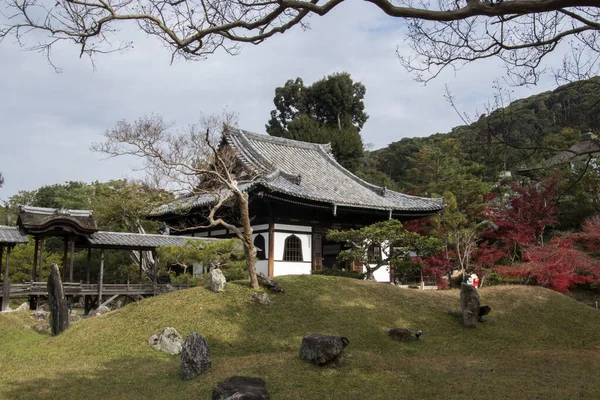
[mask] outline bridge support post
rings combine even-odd
[[[4,271],[3,290],[3,295],[1,307],[1,311],[7,310],[9,306],[10,292],[9,266],[10,259],[10,255],[11,247],[7,247],[6,259]],[[0,261],[1,261],[3,253],[4,248],[0,245]]]
[[[35,238],[34,256],[33,260],[32,275],[32,282],[36,282],[37,268],[39,252],[39,240],[37,236]]]
[[[39,280],[43,282],[43,275],[42,277],[43,268],[44,256],[45,238],[42,237],[40,241],[39,252],[40,252],[39,257]]]
[[[69,282],[73,282],[73,275],[74,259],[75,243],[75,239],[71,238],[69,243],[70,245],[69,258],[70,256],[69,265]]]
[[[104,249],[101,250],[100,259],[100,266],[98,284],[98,306],[103,303],[102,302],[103,281],[104,261]]]

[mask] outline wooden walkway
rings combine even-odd
[[[132,295],[130,296],[140,295],[145,296],[158,294],[167,291],[167,285],[155,285],[151,284],[102,284],[102,296],[121,295]],[[10,284],[10,297],[39,296],[47,296],[47,282],[26,282],[28,283]],[[65,295],[70,296],[75,296],[90,295],[94,296],[99,294],[99,284],[70,283],[63,283]]]

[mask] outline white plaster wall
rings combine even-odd
[[[377,282],[390,282],[389,266],[385,265],[381,266],[378,270],[374,272],[374,277]],[[381,257],[385,259],[385,256],[382,249],[381,253]],[[366,268],[364,268],[362,272],[366,273]],[[370,264],[373,268],[376,264]]]
[[[274,229],[277,230],[300,231],[298,232],[312,232],[312,227],[310,226],[295,225],[285,224],[274,224]]]
[[[274,232],[274,261],[282,261],[283,259],[285,239],[293,234],[289,233],[279,232]],[[312,234],[294,234],[302,241],[302,250],[303,262],[312,262],[312,252],[311,248],[312,244]]]
[[[311,273],[311,262],[290,262],[274,261],[274,276],[288,275],[309,274]]]
[[[194,265],[193,263],[193,275],[194,277],[198,277],[206,272],[203,264],[199,263],[195,263]]]
[[[268,276],[268,260],[258,260],[256,263],[256,271],[258,275],[258,273],[262,273],[266,276]]]
[[[259,234],[253,234],[252,237],[253,243],[255,239],[258,235],[259,235],[263,236],[265,243],[265,255],[268,260],[269,254],[269,234],[267,233],[261,233]]]

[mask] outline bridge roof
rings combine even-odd
[[[15,227],[5,226],[0,226],[0,245],[7,245],[11,246],[17,244],[24,244],[28,243],[28,239],[26,235],[22,231]]]

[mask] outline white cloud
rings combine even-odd
[[[346,3],[325,17],[309,19],[313,29],[305,31],[297,27],[258,46],[245,45],[239,56],[216,54],[201,62],[177,61],[170,66],[170,53],[156,41],[127,27],[126,35],[134,40],[134,48],[124,53],[98,56],[96,73],[87,60],[78,58],[77,48],[66,44],[55,48],[54,62],[65,70],[62,74],[56,74],[41,55],[25,51],[6,41],[0,46],[0,169],[5,177],[5,185],[0,190],[0,198],[5,199],[19,190],[32,190],[42,185],[74,180],[105,180],[135,175],[129,170],[134,161],[114,159],[102,161],[100,155],[89,152],[89,145],[120,119],[131,120],[150,113],[158,113],[182,126],[196,122],[200,113],[219,113],[224,107],[239,112],[241,128],[262,133],[269,117],[275,88],[299,76],[308,84],[334,72],[348,71],[355,80],[363,81],[367,89],[366,108],[370,118],[363,130],[364,140],[378,148],[407,136],[424,136],[437,132],[446,132],[461,122],[443,98],[444,85],[448,83],[463,111],[473,112],[490,98],[493,78],[504,74],[500,64],[492,60],[473,64],[456,73],[447,71],[426,87],[414,82],[401,67],[395,53],[398,45],[406,51],[400,21],[385,17],[368,3]],[[550,88],[550,83],[544,82],[541,87],[516,91],[515,97],[529,95]]]

